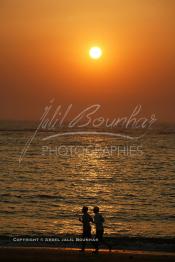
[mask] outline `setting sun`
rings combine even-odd
[[[89,50],[89,54],[92,59],[98,59],[102,56],[102,52],[101,48],[97,47],[93,47]]]

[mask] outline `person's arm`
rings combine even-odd
[[[97,220],[95,215],[94,217],[93,222],[95,224],[97,224]]]
[[[99,219],[103,224],[105,221],[104,217],[100,214]]]
[[[101,215],[101,220],[103,224],[105,221],[104,217]]]

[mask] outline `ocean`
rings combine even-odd
[[[93,215],[93,207],[98,205],[105,219],[105,235],[113,237],[146,237],[171,238],[175,237],[175,211],[174,207],[175,185],[175,126],[164,125],[149,132],[137,140],[130,140],[125,137],[115,137],[102,134],[75,134],[56,136],[49,139],[44,138],[53,135],[51,131],[38,132],[24,153],[25,144],[35,131],[35,124],[13,123],[1,123],[0,128],[0,181],[1,185],[0,232],[0,236],[27,235],[50,235],[81,234],[82,226],[79,219],[83,205],[89,206],[89,213]],[[96,232],[93,226],[92,231]]]

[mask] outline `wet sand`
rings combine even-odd
[[[39,261],[46,262],[74,261],[78,262],[80,261],[84,262],[89,261],[109,262],[118,261],[125,262],[129,261],[156,262],[166,261],[165,262],[171,261],[175,261],[175,253],[161,252],[134,251],[126,250],[117,250],[110,252],[103,250],[100,251],[99,254],[93,254],[89,248],[86,252],[82,253],[78,249],[58,248],[34,247],[0,247],[0,260],[6,262],[4,261],[17,262],[34,262],[32,261],[41,262]]]

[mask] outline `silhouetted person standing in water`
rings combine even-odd
[[[111,250],[111,245],[107,243],[106,242],[103,238],[104,231],[104,227],[103,225],[104,221],[105,221],[103,216],[99,212],[99,207],[95,206],[97,207],[94,207],[93,211],[95,215],[94,216],[94,221],[96,229],[96,237],[98,240],[99,241],[95,243],[95,253],[98,253],[99,247],[99,243],[106,245],[109,249],[110,252]]]
[[[87,206],[83,206],[82,211],[83,214],[81,218],[79,218],[79,221],[83,223],[83,238],[91,238],[91,224],[89,223],[93,222],[93,220],[91,216],[90,216],[88,212],[88,208]],[[86,242],[87,241],[83,241],[82,246],[82,251],[84,251],[85,250]]]

